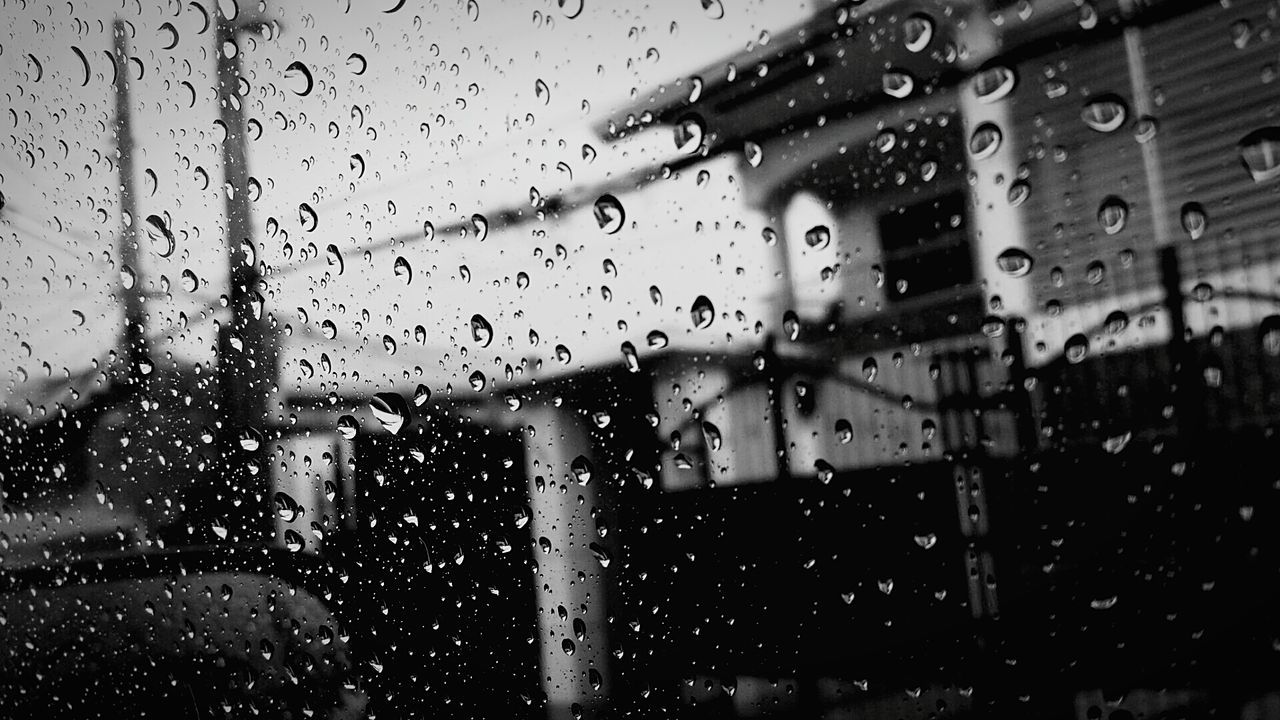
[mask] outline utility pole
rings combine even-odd
[[[114,47],[116,59],[116,121],[118,165],[121,213],[123,218],[118,250],[122,273],[131,273],[131,280],[122,280],[120,290],[124,306],[124,323],[120,341],[124,363],[123,381],[133,385],[132,392],[140,391],[150,370],[145,327],[144,291],[139,273],[136,224],[138,220],[135,204],[132,133],[128,65],[129,49],[125,23],[117,18],[113,25]]]
[[[256,20],[239,22],[218,12],[215,48],[221,119],[227,131],[221,147],[225,187],[226,248],[230,263],[229,279],[230,319],[219,328],[217,371],[220,421],[217,437],[224,482],[231,488],[233,501],[240,501],[229,521],[230,540],[242,542],[262,541],[272,526],[268,512],[270,471],[268,464],[268,394],[272,392],[276,376],[276,347],[265,320],[249,199],[245,128],[240,90],[241,68],[240,33],[260,28]]]

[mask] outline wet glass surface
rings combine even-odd
[[[697,0],[639,5],[584,0],[0,2],[0,359],[0,717],[561,718],[1280,718],[1280,619],[1277,615],[1280,389],[1280,8],[1274,0]]]

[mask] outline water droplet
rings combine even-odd
[[[470,320],[470,327],[473,340],[482,347],[488,347],[493,338],[493,329],[489,322],[481,315],[475,313]]]
[[[564,365],[568,365],[572,359],[571,351],[563,344],[557,344],[554,349],[555,355],[558,361]]]
[[[897,135],[892,129],[885,129],[878,133],[875,142],[876,147],[881,153],[886,154],[893,150],[897,143]]]
[[[969,151],[977,161],[993,156],[999,149],[1003,138],[1001,130],[994,124],[989,122],[982,122],[973,132],[969,141]]]
[[[623,356],[626,367],[631,372],[639,372],[640,368],[640,364],[635,346],[630,341],[624,341],[620,346],[620,350]]]
[[[698,151],[702,144],[705,133],[705,124],[701,117],[695,114],[688,114],[679,119],[674,127],[674,137],[677,150],[682,153],[688,154]]]
[[[484,241],[487,237],[489,229],[489,224],[487,218],[480,214],[473,214],[470,219],[472,227],[478,241]]]
[[[1098,285],[1105,279],[1106,269],[1105,264],[1099,260],[1094,260],[1087,265],[1086,270],[1086,282],[1091,285]]]
[[[1251,132],[1238,142],[1238,149],[1242,163],[1255,182],[1265,182],[1280,177],[1280,127],[1268,126]]]
[[[757,167],[761,164],[763,157],[763,152],[761,146],[755,142],[747,141],[744,145],[744,155],[747,162],[751,167]]]
[[[587,485],[592,477],[594,469],[589,460],[582,455],[578,455],[570,462],[570,470],[574,478],[579,485]]]
[[[262,438],[260,433],[253,428],[247,427],[240,432],[238,437],[238,441],[241,448],[246,451],[252,452],[258,450],[261,444]]]
[[[1118,335],[1126,330],[1130,322],[1128,314],[1120,310],[1115,310],[1108,314],[1104,321],[1104,331],[1113,336]]]
[[[286,529],[284,533],[284,543],[287,550],[294,553],[299,552],[305,547],[305,539],[298,531],[291,529]],[[263,649],[264,656],[269,656],[269,643],[265,639],[261,642],[268,644]]]
[[[367,69],[367,60],[361,53],[351,53],[346,62],[347,67],[351,70],[354,75],[363,75]]]
[[[336,267],[339,275],[343,274],[345,267],[344,259],[339,249],[336,245],[331,243],[326,246],[326,261],[329,266]]]
[[[468,381],[472,389],[477,392],[480,392],[484,390],[487,384],[487,379],[483,372],[476,370],[469,376]]]
[[[709,421],[703,421],[701,426],[706,444],[711,451],[718,451],[722,445],[722,436],[718,427]]]
[[[793,342],[798,339],[802,326],[798,314],[793,310],[786,310],[783,316],[783,333],[788,340]]]
[[[1127,107],[1122,99],[1115,95],[1103,95],[1090,100],[1084,106],[1081,112],[1081,117],[1087,126],[1098,132],[1107,133],[1113,132],[1121,127],[1127,118]]]
[[[851,442],[853,438],[853,429],[849,420],[841,418],[835,422],[834,431],[837,441],[841,444],[847,444]]]
[[[934,23],[931,17],[921,13],[910,15],[903,23],[903,36],[905,47],[912,53],[922,52],[929,44],[934,34]]]
[[[864,361],[862,368],[864,379],[868,382],[874,382],[878,374],[878,361],[873,357],[867,357]]]
[[[621,229],[625,221],[625,211],[617,198],[610,194],[604,194],[597,199],[594,205],[593,213],[599,228],[607,234],[614,234]]]
[[[166,22],[160,26],[159,30],[162,37],[162,46],[164,50],[173,50],[177,45],[179,41],[179,33],[172,23]]]
[[[1129,207],[1124,200],[1116,196],[1107,196],[1100,205],[1097,215],[1099,224],[1107,235],[1114,235],[1124,230],[1129,216]]]
[[[393,271],[394,275],[401,279],[405,285],[411,284],[412,278],[412,269],[407,259],[403,257],[397,257],[394,262],[393,267]]]
[[[1019,207],[1029,199],[1032,189],[1030,184],[1023,180],[1018,180],[1011,185],[1007,193],[1007,200],[1011,207]]]
[[[807,246],[816,250],[820,250],[824,249],[830,244],[831,236],[830,229],[824,225],[818,225],[809,229],[804,235],[804,239]]]
[[[573,19],[580,15],[584,6],[584,0],[557,0],[558,7],[561,9],[566,18]]]
[[[647,334],[646,339],[647,345],[651,348],[659,349],[667,347],[669,341],[666,334],[658,330],[653,330]]]
[[[900,99],[908,97],[914,89],[915,81],[910,74],[902,70],[894,70],[882,74],[882,88],[883,92],[893,98]]]
[[[289,82],[290,87],[297,96],[306,96],[310,94],[314,85],[312,74],[305,64],[300,61],[294,61],[285,69],[285,77]]]
[[[937,535],[932,533],[914,535],[913,538],[914,542],[920,547],[924,549],[929,549],[935,546],[937,542]]]
[[[650,286],[649,293],[652,303],[656,306],[662,306],[662,294],[660,290],[657,286]]]
[[[411,420],[411,412],[403,397],[396,393],[388,392],[375,393],[370,402],[371,411],[383,428],[393,435],[397,435]],[[340,432],[342,423],[340,419],[339,424]]]
[[[710,327],[715,318],[715,311],[711,301],[705,295],[699,295],[695,299],[690,309],[690,312],[693,324],[696,329],[704,329]]]
[[[146,233],[159,257],[170,257],[176,248],[176,243],[173,233],[167,226],[163,218],[153,214],[147,216],[144,225]]]
[[[1206,233],[1208,218],[1202,204],[1195,202],[1188,202],[1182,206],[1180,214],[1183,229],[1193,241],[1201,238]]]
[[[1090,346],[1088,339],[1085,335],[1077,333],[1068,338],[1064,345],[1064,355],[1068,362],[1072,364],[1078,364],[1084,361],[1089,354]]]
[[[723,18],[724,14],[724,10],[722,5],[721,0],[699,0],[706,16],[711,19],[716,20]]]
[[[318,225],[318,217],[314,209],[308,204],[304,202],[299,205],[299,220],[303,229],[308,232],[314,231]]]
[[[277,516],[286,522],[294,522],[302,513],[302,509],[294,499],[284,492],[276,492],[273,499],[273,502]]]
[[[1159,131],[1159,122],[1153,117],[1144,115],[1136,121],[1134,129],[1134,136],[1136,141],[1144,144],[1150,141],[1156,137]]]
[[[975,94],[980,101],[990,103],[1003,99],[1011,93],[1017,84],[1017,76],[1014,70],[1005,66],[994,66],[978,73],[973,77],[972,86]]]
[[[181,283],[184,290],[189,293],[194,292],[197,290],[199,283],[197,276],[189,269],[184,269],[181,274]]]
[[[1265,316],[1259,326],[1260,343],[1264,352],[1271,357],[1275,357],[1280,356],[1280,315],[1272,315]]]
[[[535,80],[534,88],[536,97],[541,100],[544,105],[549,104],[550,98],[550,91],[547,85],[541,78]]]
[[[1008,276],[1015,277],[1024,277],[1030,273],[1034,265],[1034,258],[1026,251],[1020,248],[1013,247],[1005,250],[998,255],[996,259],[997,267]]]
[[[430,399],[432,394],[430,390],[426,385],[418,384],[413,395],[413,404],[417,407],[421,407],[427,403]]]
[[[321,331],[325,338],[331,340],[336,339],[337,333],[336,324],[331,320],[327,319],[321,322]]]
[[[382,338],[384,348],[388,355],[394,355],[398,349],[395,339],[390,336],[384,334]]]

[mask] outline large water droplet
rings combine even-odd
[[[278,517],[286,522],[294,522],[302,513],[302,509],[294,499],[285,492],[276,492],[273,499],[273,504]]]
[[[1107,196],[1100,205],[1097,216],[1099,224],[1107,235],[1115,235],[1125,229],[1129,215],[1129,207],[1124,200],[1116,196]]]
[[[472,227],[478,241],[484,241],[487,237],[489,229],[489,223],[486,217],[480,214],[473,214],[470,219]]]
[[[807,246],[816,250],[820,250],[824,249],[830,244],[831,236],[830,229],[824,225],[818,225],[809,229],[804,235],[804,239]]]
[[[1090,346],[1088,339],[1084,334],[1077,333],[1068,338],[1064,345],[1064,355],[1068,362],[1072,364],[1079,364],[1085,360],[1089,354]]]
[[[339,275],[343,274],[345,267],[344,259],[340,250],[336,245],[331,243],[326,246],[326,261],[329,266],[336,267]]]
[[[1200,203],[1190,202],[1183,205],[1180,213],[1181,223],[1184,230],[1193,241],[1202,238],[1207,230],[1208,217],[1204,208]]]
[[[1081,112],[1081,117],[1088,127],[1098,132],[1109,133],[1121,128],[1127,117],[1127,107],[1122,99],[1115,95],[1103,95],[1092,99],[1085,104]]]
[[[722,445],[722,435],[720,429],[715,425],[708,421],[703,421],[701,426],[707,447],[712,451],[718,451]]]
[[[624,341],[620,346],[620,350],[623,356],[626,367],[631,372],[639,372],[640,366],[637,351],[634,345],[628,341]]]
[[[882,88],[883,92],[893,98],[902,99],[907,97],[914,91],[915,80],[910,74],[902,70],[893,70],[882,74]]]
[[[250,427],[246,427],[239,433],[238,440],[240,447],[246,451],[252,452],[258,450],[261,444],[262,440],[261,434],[255,429]]]
[[[405,285],[411,284],[412,278],[412,269],[407,259],[403,257],[397,257],[393,264],[393,271],[394,275],[401,279]]]
[[[573,476],[579,485],[584,485],[588,484],[592,477],[594,469],[589,460],[582,455],[578,455],[570,462],[570,470]]]
[[[493,329],[489,322],[481,315],[475,313],[470,320],[470,327],[473,340],[482,347],[488,347],[493,338]]]
[[[711,326],[715,318],[715,312],[714,307],[710,299],[703,295],[698,295],[689,309],[694,327],[698,329],[704,329]]]
[[[289,86],[298,96],[306,96],[310,94],[314,85],[312,74],[305,64],[300,61],[294,61],[286,68],[285,77],[289,82]]]
[[[917,53],[922,52],[929,44],[934,34],[934,23],[931,17],[921,13],[910,15],[903,23],[902,31],[905,46],[910,52]]]
[[[980,101],[988,103],[995,102],[1009,95],[1017,85],[1017,76],[1014,70],[1005,66],[996,66],[983,70],[975,75],[972,82],[973,90]]]
[[[994,123],[984,122],[974,129],[969,141],[969,148],[970,152],[976,160],[981,160],[992,156],[999,150],[1003,137],[1001,130]]]
[[[310,232],[315,230],[318,225],[318,217],[315,211],[309,204],[304,202],[299,205],[299,220],[301,225],[304,230]]]
[[[674,127],[674,139],[678,151],[686,154],[696,152],[701,147],[705,133],[705,124],[701,117],[695,114],[688,114],[679,119]]]
[[[625,211],[617,198],[610,194],[604,194],[599,197],[594,204],[593,213],[599,228],[607,234],[614,234],[622,228],[625,221]]]
[[[1020,248],[1013,247],[1005,250],[998,255],[996,259],[997,267],[1006,274],[1012,277],[1023,277],[1030,273],[1034,264],[1034,258],[1026,251]]]
[[[397,434],[411,421],[411,412],[405,400],[398,393],[386,392],[381,392],[374,395],[370,402],[370,409],[383,428],[393,435]]]
[[[1268,126],[1251,132],[1238,142],[1238,149],[1242,163],[1255,182],[1265,182],[1280,177],[1280,127]]]
[[[157,253],[161,257],[170,257],[176,248],[176,243],[173,233],[167,226],[163,218],[153,214],[147,216],[144,225],[146,233]]]

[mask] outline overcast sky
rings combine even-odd
[[[238,14],[276,21],[268,37],[242,38],[246,116],[263,128],[249,146],[250,173],[261,187],[236,189],[253,195],[255,241],[268,268],[268,310],[293,331],[285,345],[282,385],[358,396],[393,385],[463,386],[474,368],[496,378],[504,364],[547,362],[547,371],[620,360],[619,344],[629,340],[646,353],[645,334],[659,328],[677,345],[717,350],[748,347],[772,286],[759,217],[744,206],[733,159],[714,161],[703,184],[690,171],[637,192],[615,191],[626,211],[625,227],[610,236],[597,228],[589,203],[554,220],[493,227],[485,240],[442,236],[392,247],[392,237],[422,237],[425,221],[443,227],[498,208],[529,204],[531,187],[544,196],[610,181],[676,156],[671,134],[657,131],[617,145],[596,138],[593,127],[664,83],[682,78],[810,15],[808,2],[726,2],[718,19],[697,0],[647,5],[589,2],[574,19],[556,1],[403,3],[323,2],[244,4]],[[214,360],[213,309],[227,288],[212,15],[216,5],[174,2],[34,3],[4,13],[5,132],[0,138],[0,187],[5,199],[0,287],[4,407],[19,412],[42,379],[80,373],[115,346],[120,329],[117,190],[111,24],[115,16],[129,23],[138,217],[164,216],[178,240],[169,258],[143,234],[138,272],[153,297],[147,304],[154,353],[188,366]],[[694,330],[688,308],[698,294],[712,298],[718,317],[710,329]],[[494,343],[482,352],[469,337],[468,320],[482,313],[496,329]],[[334,372],[305,378],[296,362],[305,358],[318,368],[320,351],[334,360]],[[299,220],[300,203],[316,208],[319,223],[308,231]],[[343,272],[323,259],[330,243],[343,253]],[[574,359],[564,368],[554,359],[557,343],[570,348]],[[398,257],[413,269],[410,283],[392,270]],[[314,81],[309,95],[303,75],[287,69],[300,61]],[[336,340],[320,336],[324,319],[338,327]],[[428,330],[425,347],[413,341],[417,324]],[[194,292],[183,286],[184,270],[199,278]],[[662,306],[651,302],[650,285],[662,289]],[[396,341],[395,356],[384,348],[384,334]]]

